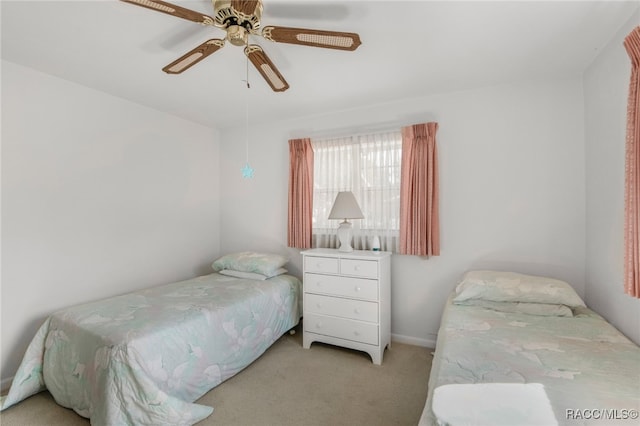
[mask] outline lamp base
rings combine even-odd
[[[340,242],[340,246],[337,251],[344,252],[352,252],[353,250],[351,245],[352,233],[352,224],[346,220],[339,224],[337,231],[337,235]]]

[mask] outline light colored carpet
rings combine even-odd
[[[432,360],[431,349],[393,342],[391,350],[386,349],[382,366],[373,365],[368,354],[314,342],[310,350],[302,349],[300,325],[295,335],[286,334],[249,367],[204,395],[198,402],[214,407],[214,413],[197,426],[230,425],[252,426],[287,425],[311,426],[318,425],[368,425],[417,425],[426,399],[428,378]],[[77,415],[74,411],[58,406],[48,392],[42,392],[0,413],[0,425],[7,426],[63,425],[67,426],[88,425],[90,421]]]

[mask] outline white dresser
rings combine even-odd
[[[385,348],[391,345],[390,334],[390,252],[355,251],[346,253],[333,249],[310,249],[302,252],[304,277],[303,282],[304,295],[303,310],[303,347],[309,349],[312,342],[316,341],[363,351],[370,355],[374,364],[381,365]]]

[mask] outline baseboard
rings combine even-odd
[[[431,348],[435,348],[436,344],[437,335],[430,335],[430,338],[425,339],[408,336],[401,335],[397,334],[392,334],[391,336],[392,340],[397,342],[411,345],[424,347]]]
[[[8,391],[11,385],[14,378],[15,377],[11,377],[4,379],[0,380],[0,395],[5,395]]]

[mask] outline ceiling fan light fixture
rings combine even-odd
[[[244,46],[244,53],[257,70],[275,92],[285,92],[289,87],[288,83],[260,46],[249,43],[250,36],[258,36],[273,42],[350,51],[357,49],[361,45],[360,36],[356,33],[276,26],[261,27],[263,4],[262,0],[211,0],[215,12],[213,17],[160,0],[120,0],[124,2],[148,8],[197,23],[221,28],[226,33],[224,39],[211,39],[198,46],[161,69],[168,74],[179,74],[222,48],[227,41],[236,46]]]
[[[230,25],[227,29],[227,40],[232,44],[236,46],[246,46],[248,38],[248,34],[247,30],[243,27],[238,25]]]

